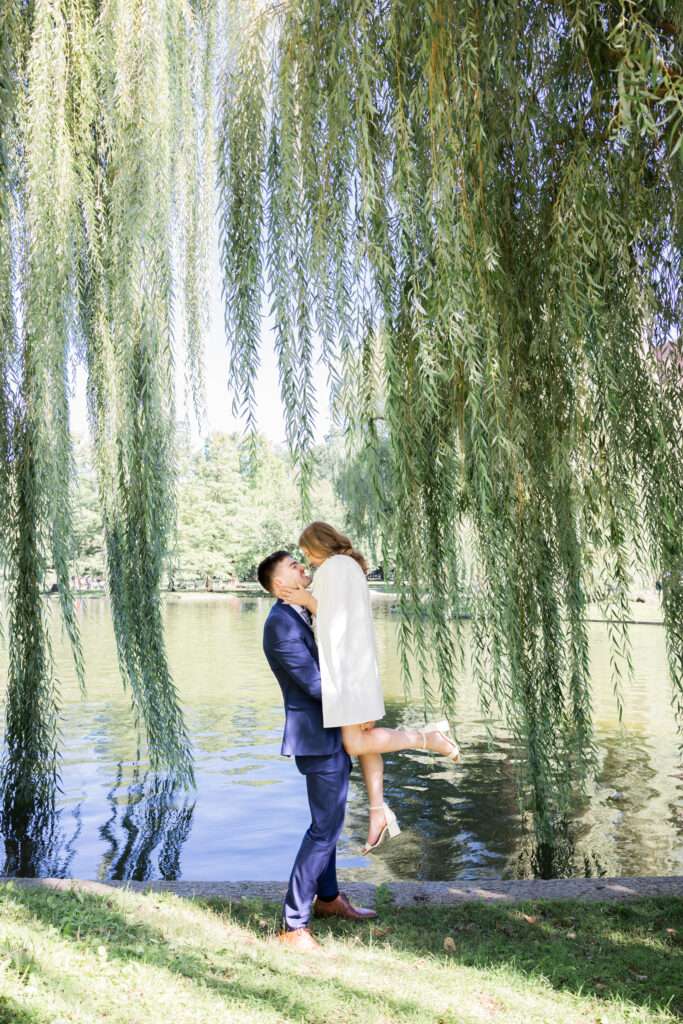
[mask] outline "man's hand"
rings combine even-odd
[[[375,721],[368,721],[370,722],[361,723],[360,726],[361,731],[368,731],[372,729],[375,725]]]

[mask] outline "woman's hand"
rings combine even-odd
[[[281,597],[285,604],[296,605],[306,608],[309,606],[309,597],[307,589],[300,585],[293,587],[292,586],[280,585],[278,589]]]
[[[370,722],[361,723],[360,726],[361,731],[368,731],[372,729],[375,725],[375,721],[368,721]]]

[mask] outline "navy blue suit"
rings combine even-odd
[[[325,729],[323,725],[318,651],[312,631],[298,611],[278,599],[269,614],[264,626],[263,645],[265,655],[282,691],[285,709],[285,725],[281,754],[294,757],[298,768],[306,779],[311,820],[294,863],[283,911],[285,928],[294,929],[307,925],[310,914],[310,905],[315,895],[326,901],[334,899],[338,892],[336,873],[336,844],[343,828],[350,766],[350,759],[342,747],[340,728]]]

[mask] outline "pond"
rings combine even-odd
[[[280,692],[261,651],[262,626],[272,603],[268,597],[172,595],[164,603],[168,654],[195,748],[197,790],[155,788],[138,756],[130,705],[120,683],[108,605],[103,597],[78,600],[87,678],[87,698],[80,698],[68,647],[55,628],[55,646],[62,701],[62,787],[57,816],[37,864],[23,864],[19,870],[100,879],[285,880],[308,821],[304,784],[291,760],[279,757],[283,712]],[[340,878],[364,880],[510,878],[530,874],[530,842],[519,814],[510,739],[499,722],[489,739],[472,681],[464,680],[456,724],[463,755],[460,766],[415,752],[386,755],[386,797],[401,822],[402,834],[368,859],[358,855],[366,832],[366,797],[359,769],[352,771],[347,818],[338,856]],[[590,627],[599,772],[588,803],[577,803],[571,827],[575,853],[570,874],[605,873],[610,876],[680,874],[683,868],[683,771],[671,701],[663,629],[657,625],[633,625],[631,631],[635,679],[625,690],[625,712],[621,729],[612,692],[606,626],[596,623]],[[417,693],[406,704],[398,667],[396,616],[386,595],[375,595],[373,606],[389,726],[422,722],[422,705]],[[17,864],[3,856],[0,868],[16,872]],[[6,679],[6,650],[1,650],[0,671]]]

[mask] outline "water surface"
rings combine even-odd
[[[80,697],[67,644],[57,635],[54,642],[61,684],[63,769],[58,821],[41,871],[87,878],[182,878],[193,880],[285,879],[308,821],[304,784],[292,761],[279,756],[283,712],[280,692],[261,651],[262,626],[272,601],[256,597],[185,595],[165,601],[167,647],[196,752],[196,791],[155,789],[138,755],[129,699],[122,690],[107,602],[102,598],[82,598],[79,607],[88,689],[86,700]],[[352,772],[346,827],[339,846],[340,876],[362,880],[509,878],[529,873],[528,848],[518,809],[511,742],[500,722],[488,737],[473,684],[465,678],[456,723],[464,760],[457,766],[415,752],[386,755],[386,798],[400,819],[403,834],[370,858],[358,856],[366,830],[366,797],[359,770]],[[622,731],[615,707],[605,626],[593,624],[591,641],[599,772],[588,803],[577,805],[572,826],[576,849],[573,873],[602,871],[615,876],[677,874],[683,869],[683,772],[671,704],[663,628],[647,625],[631,627],[635,680],[626,690]],[[417,724],[423,720],[420,699],[405,702],[398,667],[396,621],[389,599],[376,597],[373,605],[387,712],[386,725]],[[5,679],[6,651],[0,651],[0,671]]]

